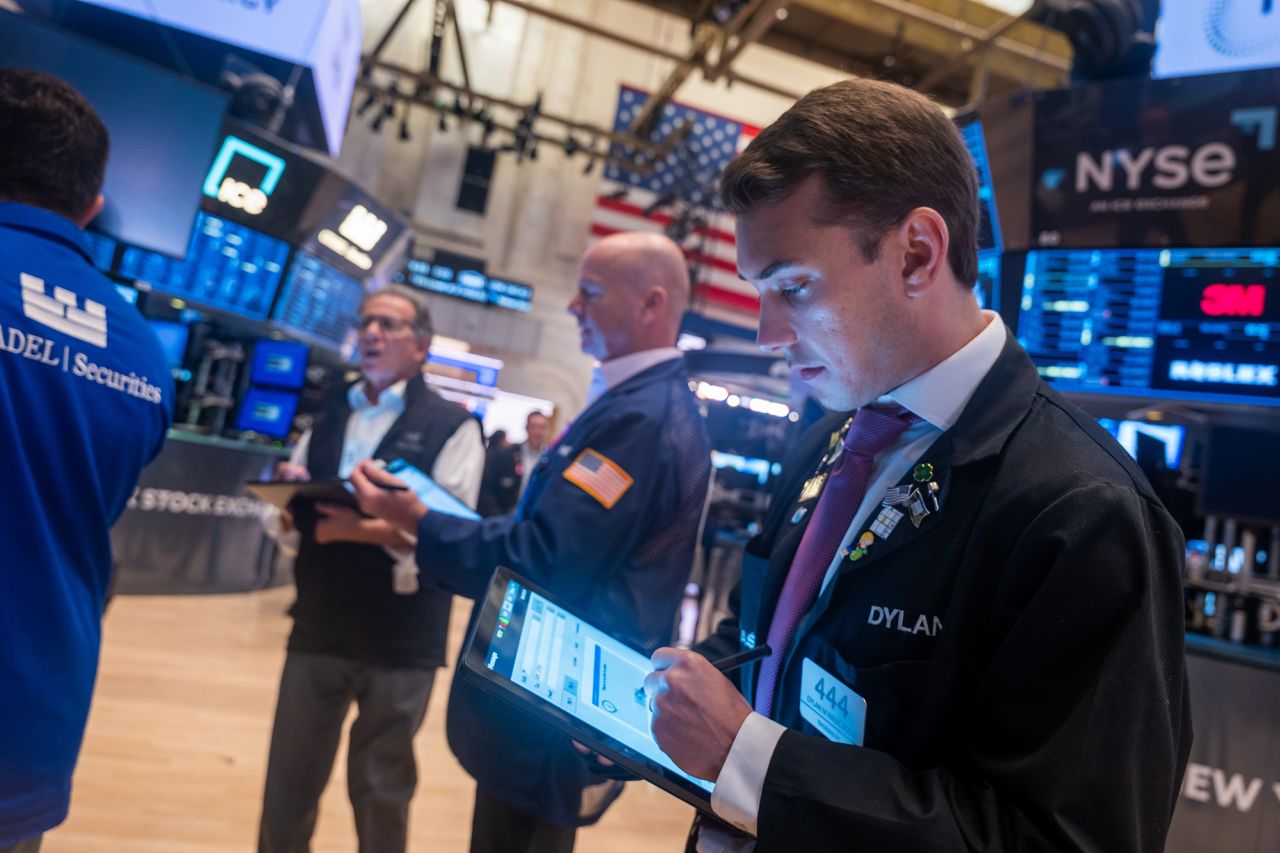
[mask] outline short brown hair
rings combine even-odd
[[[862,78],[853,78],[810,92],[761,133],[727,167],[722,177],[721,196],[725,206],[739,216],[759,205],[780,201],[812,174],[821,175],[826,204],[812,215],[819,224],[845,224],[856,230],[859,246],[868,263],[878,257],[885,234],[917,207],[930,207],[942,215],[950,235],[948,258],[953,273],[965,286],[976,283],[979,213],[975,167],[958,130],[937,105],[919,93],[894,84]]]
[[[103,184],[109,148],[108,131],[95,110],[75,88],[61,80],[40,72],[14,68],[0,69],[0,163],[0,197],[50,210],[74,220],[84,215],[94,203]]]

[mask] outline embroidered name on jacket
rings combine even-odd
[[[943,624],[939,617],[931,617],[926,614],[907,614],[901,609],[872,605],[870,609],[867,624],[914,635],[923,634],[931,637],[935,636],[942,630]]]

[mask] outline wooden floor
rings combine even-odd
[[[288,622],[283,614],[292,597],[291,588],[243,595],[117,598],[105,618],[102,661],[88,729],[76,776],[69,821],[46,836],[43,853],[243,853],[254,849],[269,733]],[[451,670],[442,670],[416,745],[420,780],[411,813],[411,851],[466,851],[473,785],[446,747],[443,728]],[[655,788],[633,782],[600,824],[579,833],[579,852],[680,851],[693,810]],[[345,792],[344,746],[324,797],[313,850],[336,853],[356,851],[353,823]],[[450,644],[456,653],[464,623],[465,609],[455,606]]]

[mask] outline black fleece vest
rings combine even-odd
[[[444,664],[451,594],[434,588],[423,587],[410,596],[395,593],[392,586],[392,559],[382,547],[351,543],[318,544],[314,538],[314,508],[305,505],[295,507],[295,515],[302,538],[295,566],[297,597],[291,611],[294,623],[288,646],[291,651],[326,654],[391,667],[430,669]],[[405,390],[405,412],[395,421],[373,455],[387,461],[402,458],[429,475],[440,450],[470,415],[464,409],[439,397],[420,380],[410,379]],[[313,478],[337,477],[350,410],[346,387],[337,388],[313,426],[306,464]]]

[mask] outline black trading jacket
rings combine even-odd
[[[1191,728],[1183,657],[1182,535],[1129,457],[1097,424],[1044,384],[1011,333],[1003,351],[956,423],[918,460],[932,464],[941,507],[915,528],[908,517],[857,561],[847,560],[801,623],[784,667],[772,717],[788,727],[768,767],[759,813],[759,851],[1090,850],[1124,853],[1162,850],[1190,746]],[[813,474],[845,416],[823,420],[804,437],[787,472],[764,530],[747,548],[735,619],[726,620],[700,650],[715,657],[764,640],[785,577],[811,512],[796,520],[801,484]],[[864,748],[830,742],[799,714],[801,661],[808,656],[868,702]],[[756,666],[742,676],[745,696],[753,697]]]

